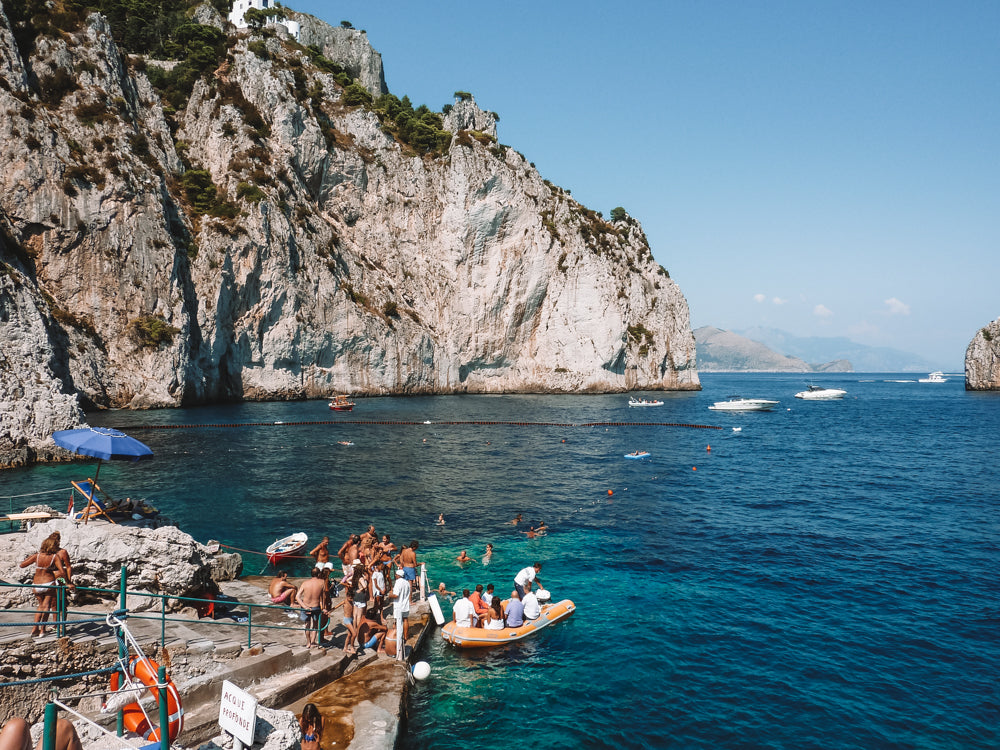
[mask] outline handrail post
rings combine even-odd
[[[248,606],[247,637],[248,635],[247,647],[248,649],[252,648],[252,623],[253,611],[254,607],[251,602]]]
[[[169,750],[170,745],[168,693],[168,688],[165,686],[166,682],[166,667],[162,665],[158,669],[158,674],[157,678],[158,682],[161,686],[158,691],[159,705],[159,712],[160,750]]]
[[[121,610],[127,610],[127,570],[124,564],[120,567],[120,587],[119,602]],[[124,722],[124,715],[123,708],[119,708],[117,712],[116,727],[116,732],[119,737],[123,736],[125,731]],[[119,646],[119,660],[123,665],[127,656],[127,651],[124,638],[118,638]],[[125,675],[123,672],[121,676],[124,682]]]
[[[161,600],[161,650],[166,648],[165,647],[165,595],[161,594],[160,596]]]
[[[420,586],[419,600],[422,602],[426,601],[427,578],[426,571],[426,563],[421,563]]]
[[[65,586],[60,583],[57,585],[56,594],[57,599],[56,606],[56,623],[55,627],[57,636],[61,637],[65,635],[65,629],[63,613],[65,602]]]
[[[43,750],[55,750],[56,740],[56,728],[58,707],[53,702],[48,702],[45,707],[44,712],[44,721]]]

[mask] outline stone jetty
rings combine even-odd
[[[128,590],[146,595],[129,594],[127,627],[146,655],[167,668],[182,697],[186,726],[175,744],[182,747],[229,748],[232,740],[219,729],[219,701],[223,680],[232,682],[258,699],[258,726],[254,749],[287,750],[298,747],[300,738],[296,715],[307,700],[317,703],[327,717],[328,733],[340,748],[393,748],[400,728],[412,679],[408,663],[367,651],[364,655],[346,655],[332,643],[344,644],[344,626],[338,625],[324,648],[307,649],[301,624],[290,610],[270,605],[266,577],[238,577],[242,563],[239,555],[226,552],[217,545],[203,545],[175,527],[93,521],[85,526],[67,519],[53,519],[22,533],[4,534],[0,562],[0,722],[17,715],[38,723],[53,686],[61,700],[104,727],[114,728],[114,712],[100,712],[110,677],[106,672],[53,682],[31,682],[45,676],[88,673],[115,665],[119,641],[104,619],[120,606],[116,596],[81,589],[118,590],[122,565],[126,570]],[[35,600],[26,586],[33,570],[17,565],[39,548],[42,539],[58,529],[73,566],[73,577],[81,591],[71,596],[66,634],[29,638]],[[413,603],[407,654],[415,653],[433,628],[426,603]],[[111,747],[98,729],[78,720],[78,730],[86,748]],[[209,599],[194,604],[178,597]]]

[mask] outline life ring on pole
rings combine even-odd
[[[161,738],[160,727],[153,728],[146,713],[140,705],[138,697],[135,701],[123,707],[123,721],[125,728],[150,742],[158,742]],[[128,673],[148,688],[159,706],[160,691],[157,687],[159,665],[154,661],[146,658],[132,657],[128,665]],[[172,742],[182,731],[184,714],[179,693],[169,675],[166,682],[168,709],[168,736]],[[111,675],[110,689],[115,692],[124,684],[119,671]]]

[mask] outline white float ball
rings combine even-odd
[[[412,674],[416,680],[424,680],[431,674],[431,666],[425,661],[420,661],[415,663],[412,669]]]

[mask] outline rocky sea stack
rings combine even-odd
[[[967,390],[1000,390],[1000,317],[982,328],[975,335],[967,348],[965,359],[965,381]]]
[[[481,110],[466,91],[438,113],[387,92],[380,59],[361,30],[330,27],[311,16],[283,11],[300,25],[299,41],[274,24],[239,31],[223,20],[226,2],[154,4],[160,15],[138,23],[129,0],[0,1],[0,395],[6,405],[0,437],[0,465],[46,458],[51,431],[79,425],[85,408],[158,408],[226,400],[311,398],[338,392],[369,394],[524,392],[595,392],[699,388],[687,303],[676,284],[654,259],[640,224],[619,207],[606,219],[548,181],[519,152],[497,141],[497,115]]]

